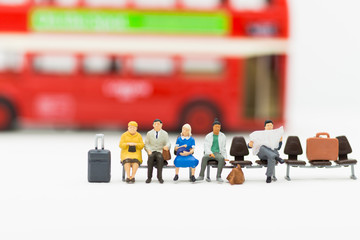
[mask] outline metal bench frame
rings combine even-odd
[[[163,169],[174,169],[177,168],[173,165],[165,165],[164,164]],[[123,165],[121,163],[122,167],[122,180],[124,183],[125,179],[125,169]],[[138,169],[148,169],[148,166],[146,165],[140,165]],[[189,168],[189,180],[191,177],[191,168]]]
[[[355,164],[339,164],[328,166],[321,166],[307,165],[303,165],[287,164],[287,167],[285,179],[289,181],[291,181],[290,174],[290,167],[308,168],[335,168],[346,167],[351,166],[351,173],[350,178],[354,180],[358,179],[357,178],[355,175],[354,166]]]

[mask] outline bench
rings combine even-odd
[[[288,155],[288,159],[284,159],[287,166],[286,174],[285,179],[289,181],[291,180],[290,175],[290,167],[309,168],[330,168],[351,167],[351,173],[350,178],[355,180],[357,179],[355,175],[354,169],[354,165],[358,164],[356,159],[348,159],[347,155],[352,152],[352,150],[348,140],[347,140],[346,136],[341,136],[337,137],[339,143],[339,147],[338,160],[335,161],[335,165],[333,165],[331,161],[325,160],[309,161],[310,165],[306,165],[306,162],[302,160],[298,160],[298,156],[302,154],[303,152],[301,145],[300,140],[297,136],[289,136],[285,145],[284,154]]]
[[[163,171],[165,169],[174,169],[177,168],[173,165],[168,165],[168,162],[166,161],[164,161]],[[125,169],[123,165],[121,163],[120,161],[120,163],[122,166],[122,180],[124,183],[125,179]],[[146,169],[149,167],[146,165],[141,165],[140,164],[139,169]],[[189,168],[189,180],[191,176],[191,168]],[[155,165],[154,167],[156,168]]]
[[[235,159],[228,162],[232,165],[229,166],[225,165],[224,168],[235,168],[238,164],[243,168],[260,168],[267,167],[267,160],[257,160],[256,163],[258,165],[253,165],[252,161],[243,159],[249,154],[249,152],[248,147],[244,138],[245,137],[239,136],[237,136],[233,138],[230,149],[230,155],[234,157]],[[206,179],[207,181],[211,181],[210,176],[210,168],[217,168],[217,162],[215,159],[209,161],[207,167],[207,174]],[[272,178],[274,181],[278,181],[277,180],[275,173],[275,169]]]

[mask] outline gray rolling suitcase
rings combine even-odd
[[[104,149],[104,134],[96,134],[95,139],[95,149],[89,150],[88,155],[88,181],[91,182],[108,182],[110,181],[111,173],[111,152],[108,150]],[[101,141],[101,149],[98,148],[98,144],[99,138]]]

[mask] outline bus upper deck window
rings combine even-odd
[[[125,0],[84,0],[86,6],[95,7],[123,7],[125,6],[127,1]]]
[[[197,1],[191,0],[182,0],[183,4],[185,8],[198,9],[214,9],[220,7],[223,1],[221,0],[195,0]]]
[[[230,0],[231,6],[233,9],[242,11],[243,10],[262,10],[268,6],[269,4],[269,0]]]
[[[139,8],[175,8],[176,0],[139,0],[133,0],[134,5]]]
[[[28,0],[0,0],[0,5],[14,6],[21,5],[22,5],[28,2]]]
[[[55,5],[68,7],[71,6],[76,6],[79,2],[79,0],[35,0],[36,5],[37,4],[41,4],[42,6],[42,4],[49,5],[53,4]]]
[[[0,72],[9,72],[18,73],[20,72],[23,65],[23,57],[21,54],[11,53],[7,53],[1,52],[0,55]]]
[[[224,65],[224,61],[223,61],[219,59],[205,59],[187,58],[189,59],[184,59],[181,66],[182,72],[186,75],[184,76],[193,77],[206,77],[213,78],[220,77],[223,75],[225,67]]]
[[[34,57],[33,62],[33,67],[36,72],[44,74],[51,74],[68,75],[74,73],[76,68],[76,59],[74,56],[60,55],[39,55]]]
[[[88,74],[109,74],[116,73],[120,72],[121,68],[121,64],[120,60],[116,59],[113,59],[109,57],[103,56],[99,56],[93,55],[95,56],[88,56],[84,57],[83,66],[84,72]]]
[[[161,57],[135,57],[133,60],[133,70],[135,75],[149,75],[164,76],[168,76],[174,73],[174,63],[172,59],[171,58]]]

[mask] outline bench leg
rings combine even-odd
[[[273,179],[273,181],[277,181],[276,174],[275,173],[275,169],[277,168],[274,168]]]
[[[122,167],[122,180],[124,183],[125,179],[125,169],[123,165]]]
[[[289,175],[290,175],[290,166],[291,165],[287,164],[287,167],[285,179],[289,181],[291,181],[291,179]]]
[[[355,180],[358,178],[355,176],[354,165],[351,165],[351,174],[350,178],[354,180]]]
[[[210,165],[207,165],[207,170],[206,168],[207,172],[206,177],[206,181],[211,182],[210,175]]]

